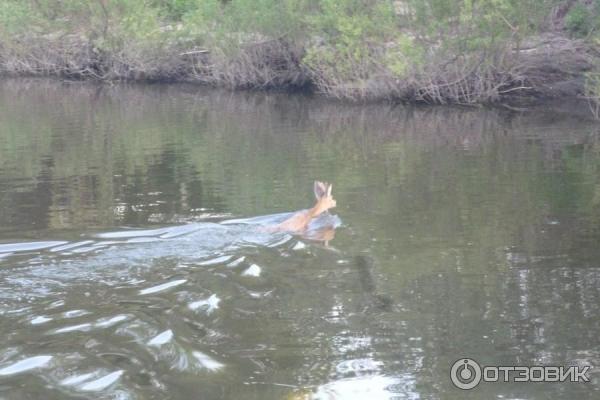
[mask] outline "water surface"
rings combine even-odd
[[[600,379],[594,371],[588,384],[483,384],[468,393],[452,387],[449,377],[451,363],[467,355],[487,365],[600,365],[600,144],[597,125],[578,116],[548,112],[345,105],[302,96],[211,91],[192,86],[100,86],[32,80],[0,81],[0,398],[88,399],[491,399],[599,398]],[[256,229],[258,224],[280,220],[287,212],[311,206],[313,179],[332,181],[338,206],[321,224],[340,224],[336,231],[302,237]]]

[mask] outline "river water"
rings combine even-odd
[[[600,366],[600,138],[598,125],[578,115],[542,110],[522,113],[506,110],[431,108],[342,104],[306,96],[275,93],[233,93],[182,85],[104,85],[21,79],[0,81],[0,399],[479,399],[599,398],[600,376],[592,368],[588,383],[482,383],[470,392],[457,389],[450,381],[450,368],[456,360],[468,356],[483,365]],[[262,228],[313,204],[312,183],[316,178],[331,182],[338,207],[315,222],[306,235],[276,234]]]

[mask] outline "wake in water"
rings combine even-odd
[[[79,241],[45,241],[0,244],[0,331],[0,379],[21,379],[23,375],[35,375],[38,379],[29,384],[28,390],[55,390],[80,398],[137,398],[136,391],[161,392],[167,398],[168,378],[178,373],[209,384],[212,376],[226,370],[229,376],[235,376],[240,365],[245,365],[245,357],[227,351],[235,340],[222,347],[222,343],[228,335],[236,335],[240,315],[253,316],[262,304],[270,304],[273,292],[278,290],[279,275],[289,262],[289,256],[297,251],[301,259],[306,247],[288,233],[267,231],[264,227],[285,219],[289,213],[268,216],[211,223],[195,223],[144,230],[130,229],[86,235]],[[325,214],[312,222],[305,236],[319,237],[323,231],[335,230],[341,223],[338,217]]]
[[[52,286],[60,286],[91,281],[111,285],[134,279],[153,266],[161,267],[166,265],[193,264],[201,266],[222,263],[234,258],[241,249],[279,246],[292,239],[292,235],[285,232],[273,232],[263,228],[277,224],[289,217],[291,212],[244,219],[229,220],[218,223],[195,223],[144,230],[132,229],[92,234],[80,241],[46,241],[0,244],[0,299],[18,299],[23,296],[30,297],[46,296]],[[302,236],[307,240],[328,241],[332,239],[336,228],[342,224],[336,215],[324,214],[318,218],[314,219]],[[247,274],[257,274],[256,268],[250,268]]]

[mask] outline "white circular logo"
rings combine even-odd
[[[482,377],[482,373],[480,365],[472,359],[464,358],[456,361],[452,366],[450,374],[452,383],[458,388],[464,390],[474,389],[480,382]]]

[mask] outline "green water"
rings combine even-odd
[[[482,383],[472,391],[460,391],[449,381],[452,362],[470,356],[484,365],[600,365],[600,139],[598,125],[579,116],[541,110],[525,113],[497,110],[392,107],[385,105],[346,105],[299,95],[221,92],[190,86],[100,86],[32,80],[0,81],[0,399],[457,399],[518,399],[599,398],[600,378],[592,368],[589,383]],[[337,206],[327,218],[342,221],[328,242],[266,231],[249,222],[278,220],[279,214],[312,206],[312,183],[316,178],[332,182]]]

